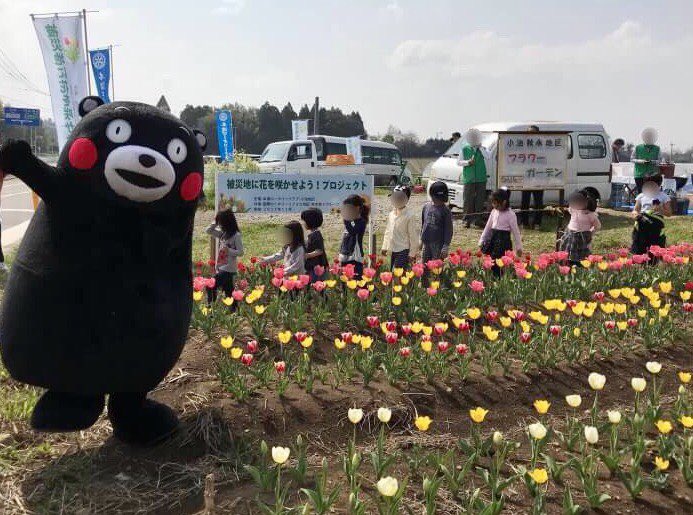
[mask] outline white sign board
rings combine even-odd
[[[374,194],[374,176],[362,174],[329,174],[309,175],[305,174],[231,173],[217,173],[215,203],[217,210],[230,208],[237,212],[266,213],[298,213],[310,207],[317,207],[324,211],[341,206],[343,200],[352,194],[358,194],[372,199]]]
[[[346,141],[347,153],[353,156],[354,160],[354,164],[362,164],[362,160],[361,141],[360,137],[356,136],[354,137],[349,137]]]
[[[304,141],[308,139],[308,120],[302,119],[304,120],[292,120],[292,140],[297,141]]]
[[[538,133],[499,133],[497,169],[498,187],[504,187],[510,190],[541,190],[564,189],[567,177],[568,135],[564,134]]]
[[[54,119],[56,126],[59,148],[63,147],[75,126],[80,120],[78,109],[79,103],[88,93],[87,72],[83,40],[83,26],[82,15],[64,16],[34,17],[33,21],[42,53],[48,81]]]

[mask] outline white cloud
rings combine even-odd
[[[689,55],[693,49],[693,38],[689,37],[672,42],[656,41],[639,22],[626,21],[615,30],[599,38],[575,43],[551,46],[543,44],[519,42],[491,31],[485,32],[476,31],[456,40],[409,40],[401,42],[391,54],[390,65],[396,69],[442,69],[448,76],[469,78],[484,77],[498,78],[526,74],[541,74],[560,73],[562,77],[583,76],[588,71],[593,78],[600,69],[617,67],[624,71],[633,71],[643,66],[643,63],[655,63],[656,70],[663,61],[679,60],[682,55]],[[652,64],[644,65],[652,71]]]
[[[214,12],[221,14],[234,15],[238,15],[245,8],[246,0],[222,0],[222,4],[214,9]]]

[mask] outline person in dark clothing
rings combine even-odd
[[[446,184],[440,180],[431,185],[429,189],[429,194],[432,201],[423,206],[422,212],[422,228],[421,237],[422,261],[425,263],[430,260],[437,259],[445,259],[448,254],[453,232],[452,214],[449,208],[446,204],[448,200],[448,189]]]
[[[542,221],[542,211],[544,207],[543,202],[544,190],[526,190],[521,192],[521,203],[520,224],[527,228],[539,228]],[[531,213],[528,212],[532,200],[532,207],[535,211]]]
[[[355,278],[360,279],[363,271],[364,261],[363,239],[368,223],[370,208],[367,201],[364,197],[354,194],[346,198],[342,205],[342,214],[345,228],[340,247],[339,259],[341,266],[349,265],[353,265],[355,270]]]
[[[621,157],[620,153],[625,145],[625,141],[621,138],[618,138],[613,141],[612,146],[612,163],[617,163],[621,162]]]
[[[329,265],[325,250],[324,240],[320,228],[323,223],[323,212],[318,208],[310,208],[303,211],[300,216],[308,232],[306,243],[305,267],[307,272],[310,276],[312,282],[324,280]],[[316,267],[322,267],[322,271],[320,268],[316,269]]]

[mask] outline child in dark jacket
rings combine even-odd
[[[342,214],[345,229],[343,235],[340,250],[339,258],[341,266],[350,265],[354,265],[355,277],[360,279],[363,272],[364,262],[363,238],[367,227],[370,208],[365,198],[354,194],[346,198],[342,205]]]
[[[443,181],[436,181],[429,188],[430,203],[425,204],[422,210],[422,222],[421,239],[422,261],[425,265],[429,260],[445,259],[448,255],[453,233],[452,213],[447,205],[448,199],[448,187]]]
[[[312,282],[324,280],[326,276],[329,265],[325,249],[324,240],[320,228],[323,223],[323,212],[318,208],[309,208],[301,213],[301,218],[308,232],[305,249],[305,268],[310,277]]]

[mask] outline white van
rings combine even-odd
[[[353,165],[331,166],[326,164],[327,156],[332,155],[347,155],[347,138],[322,135],[312,135],[305,141],[282,141],[269,144],[260,156],[259,165],[261,171],[276,173],[302,173],[337,172],[344,171],[369,174],[374,176],[375,185],[395,185],[399,182],[402,171],[402,157],[396,146],[385,142],[366,140],[359,140],[362,158],[362,165]],[[402,179],[406,182],[411,180],[411,174],[405,170]]]
[[[489,152],[489,158],[486,163],[487,173],[487,191],[496,189],[497,145],[500,133],[562,133],[568,135],[568,149],[566,177],[564,194],[566,199],[573,191],[588,187],[593,188],[603,202],[610,197],[611,187],[611,142],[602,124],[592,123],[550,122],[506,122],[488,123],[475,126],[482,134],[482,146]],[[436,180],[446,182],[450,191],[450,206],[462,208],[464,187],[460,182],[462,167],[457,163],[462,146],[466,143],[466,133],[454,144],[431,166],[429,185]],[[545,191],[544,202],[556,204],[559,200],[559,192],[554,190]],[[518,206],[520,202],[520,192],[512,192],[511,203]]]

